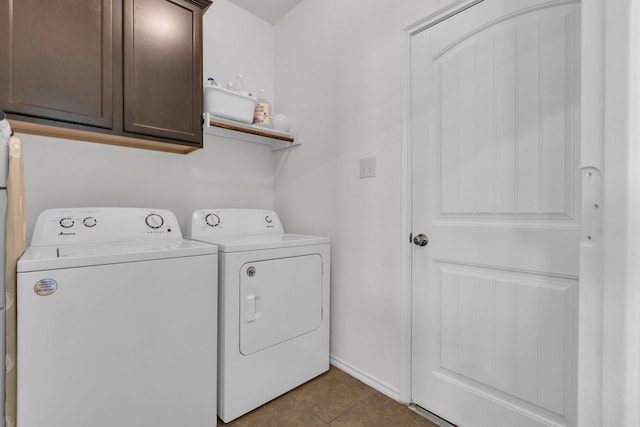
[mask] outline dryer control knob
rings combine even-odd
[[[61,227],[65,228],[69,228],[73,226],[74,225],[74,221],[72,218],[66,217],[67,218],[62,218],[59,223]]]
[[[148,215],[147,215],[145,219],[146,224],[151,228],[156,229],[160,228],[164,224],[164,220],[162,216],[158,214],[153,213]]]
[[[205,220],[206,224],[212,227],[217,227],[220,223],[220,219],[217,214],[209,213],[205,218]]]
[[[83,224],[87,227],[94,227],[97,223],[97,222],[96,218],[92,217],[87,217],[83,219]]]

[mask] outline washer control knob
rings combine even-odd
[[[65,228],[69,228],[73,226],[74,225],[74,221],[72,218],[66,217],[64,218],[62,218],[59,223],[61,227]]]
[[[218,227],[220,223],[220,219],[218,215],[211,213],[205,217],[205,220],[206,224],[212,227]]]
[[[271,224],[273,221],[271,217],[267,215],[266,217],[265,215],[265,221],[267,224]]]
[[[157,229],[161,227],[164,223],[164,220],[162,216],[158,214],[153,213],[146,216],[145,221],[148,226],[153,229]]]
[[[83,224],[87,227],[94,227],[97,223],[97,222],[96,218],[92,217],[87,217],[83,219]]]

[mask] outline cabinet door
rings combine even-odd
[[[201,29],[202,11],[200,7],[186,0],[124,0],[124,131],[198,143],[202,143],[202,40]]]
[[[113,119],[112,106],[113,102],[112,79],[113,75],[112,0],[59,0],[53,1],[31,0],[0,0],[0,58],[5,65],[0,67],[0,107],[6,111],[27,116],[111,128]]]

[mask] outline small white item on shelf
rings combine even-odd
[[[215,116],[221,117],[246,123],[252,123],[256,104],[256,99],[238,92],[230,90],[217,86],[207,84],[204,89],[204,112],[209,113]]]
[[[250,96],[252,95],[249,91],[247,87],[246,82],[243,75],[242,74],[238,74],[235,81],[234,86],[232,89],[239,93],[243,95]]]
[[[283,132],[288,132],[290,129],[290,123],[289,119],[286,115],[282,114],[278,114],[273,117],[273,123],[272,125],[274,130],[275,130]]]

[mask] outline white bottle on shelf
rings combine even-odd
[[[252,96],[249,90],[248,90],[246,82],[243,75],[242,74],[238,74],[235,81],[233,85],[233,90],[234,90],[239,93],[246,96]]]
[[[266,98],[264,89],[260,89],[258,94],[256,107],[254,113],[253,124],[257,126],[261,126],[271,128],[272,126],[272,106]]]

